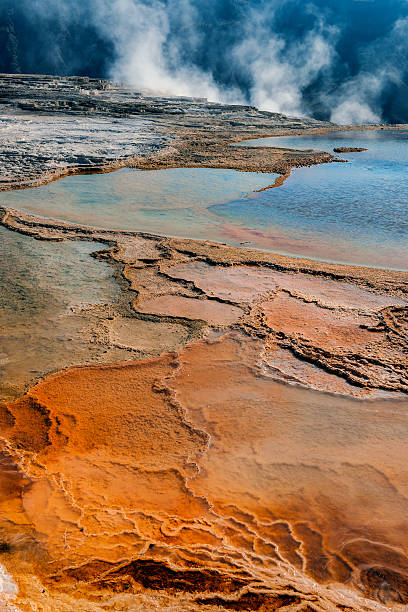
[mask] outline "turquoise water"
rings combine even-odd
[[[241,146],[267,146],[322,150],[332,152],[334,147],[366,147],[367,151],[359,153],[335,154],[342,159],[347,159],[349,163],[335,163],[294,170],[283,186],[257,195],[251,202],[251,207],[244,201],[231,202],[223,206],[216,206],[211,209],[233,226],[246,227],[260,246],[271,248],[274,242],[281,246],[280,250],[290,253],[347,262],[408,270],[408,131],[387,131],[377,130],[360,132],[335,132],[323,135],[271,138],[244,142]]]
[[[103,175],[71,176],[38,188],[2,193],[0,199],[7,206],[50,217],[88,225],[218,241],[292,255],[348,263],[408,270],[408,131],[335,132],[323,135],[284,137],[247,141],[237,146],[265,146],[332,151],[335,146],[367,147],[367,152],[336,155],[349,163],[333,163],[294,170],[283,186],[258,193],[258,189],[272,185],[277,175],[201,168],[172,169],[155,171],[125,170]]]

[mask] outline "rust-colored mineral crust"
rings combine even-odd
[[[39,609],[68,611],[137,610],[375,610],[408,604],[408,548],[400,518],[407,515],[408,478],[403,451],[407,413],[406,388],[406,274],[394,272],[384,277],[371,271],[289,259],[211,244],[59,226],[8,212],[2,222],[23,233],[54,238],[103,240],[111,247],[97,255],[120,269],[129,286],[122,289],[130,303],[110,309],[99,342],[129,351],[133,359],[162,352],[161,356],[109,365],[76,366],[48,376],[19,399],[0,404],[0,435],[2,439],[1,561],[16,583],[15,605],[25,611],[38,604]],[[378,455],[378,448],[387,449],[386,456]]]
[[[408,284],[406,272],[386,271],[292,258],[207,242],[161,237],[139,233],[92,229],[61,222],[49,221],[30,215],[3,208],[0,212],[4,226],[33,237],[51,240],[87,240],[107,243],[111,247],[94,255],[111,263],[122,277],[121,294],[116,305],[99,307],[98,315],[92,319],[93,361],[108,361],[148,357],[169,350],[176,350],[187,343],[211,333],[233,327],[265,340],[264,366],[272,377],[324,391],[360,396],[408,392],[408,348]],[[75,364],[79,354],[73,352],[69,363]],[[83,316],[91,316],[88,310]]]
[[[155,609],[188,610],[208,609],[271,610],[288,606],[323,610],[372,610],[397,603],[407,604],[408,563],[406,538],[401,530],[401,517],[407,514],[408,475],[402,453],[407,402],[368,401],[332,397],[327,411],[327,395],[275,383],[264,371],[260,358],[266,343],[239,332],[230,332],[213,341],[200,341],[176,354],[132,363],[71,368],[48,377],[19,400],[0,406],[1,435],[7,442],[3,449],[1,506],[2,560],[20,588],[15,604],[25,611],[34,602],[44,609],[72,610],[80,602],[81,610]],[[378,455],[377,448],[387,442],[387,458]],[[383,417],[393,412],[392,422]]]

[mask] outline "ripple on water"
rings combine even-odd
[[[252,244],[273,250],[273,245],[282,253],[315,257],[329,260],[387,268],[408,269],[408,185],[406,179],[408,168],[408,131],[377,131],[332,132],[328,134],[270,138],[247,141],[238,146],[263,146],[304,149],[316,149],[331,152],[338,147],[366,147],[368,151],[336,155],[349,162],[296,169],[281,188],[260,193],[252,201],[251,207],[243,200],[211,207],[212,211],[227,221],[230,239],[252,240]]]

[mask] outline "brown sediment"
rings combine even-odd
[[[138,301],[135,306],[137,311],[142,313],[173,317],[178,317],[196,320],[203,320],[214,326],[225,326],[230,325],[238,321],[244,312],[238,307],[205,299],[199,299],[174,295],[164,295],[156,298]]]
[[[177,130],[176,140],[172,145],[167,154],[153,154],[136,160],[128,165],[141,169],[152,170],[183,167],[194,168],[209,168],[230,169],[251,172],[276,173],[282,175],[282,184],[289,175],[292,168],[310,166],[331,162],[335,158],[329,153],[318,151],[300,151],[267,147],[247,147],[243,145],[238,147],[232,147],[236,138],[235,134],[233,138],[228,134],[219,134],[215,137],[204,133],[192,134],[190,130]],[[252,138],[259,138],[292,134],[292,132],[283,130],[275,134],[264,131],[253,132]],[[310,133],[307,129],[304,133]],[[278,186],[275,182],[274,186]]]
[[[340,264],[287,256],[246,248],[235,247],[207,241],[157,236],[143,232],[120,231],[104,229],[96,229],[67,222],[52,220],[0,206],[0,223],[9,229],[39,239],[55,241],[72,240],[86,240],[96,242],[103,242],[114,247],[101,255],[105,257],[121,263],[123,257],[130,270],[161,262],[176,263],[191,259],[204,261],[210,265],[225,267],[243,265],[262,268],[264,267],[291,273],[301,273],[342,282],[346,281],[362,287],[366,287],[375,292],[403,297],[408,295],[408,277],[405,271],[378,269],[361,266]],[[143,253],[147,253],[148,262],[144,261]],[[133,253],[137,254],[132,262]]]
[[[408,565],[400,518],[404,516],[408,479],[401,461],[406,402],[363,403],[372,391],[405,392],[406,273],[390,272],[384,277],[373,270],[294,260],[215,244],[95,230],[45,221],[3,210],[4,225],[40,238],[102,240],[112,246],[98,255],[120,267],[140,314],[114,312],[105,322],[107,343],[132,349],[134,358],[172,346],[179,354],[114,365],[75,367],[47,377],[20,399],[0,405],[0,434],[5,443],[5,492],[0,530],[5,543],[0,558],[20,588],[14,603],[23,611],[35,604],[57,610],[161,609],[176,610],[260,610],[264,609],[365,610],[406,602]],[[278,384],[274,378],[336,393],[327,411],[328,396]],[[218,340],[201,340],[181,349],[188,339],[223,333]],[[379,458],[376,448],[387,439],[387,459]],[[376,364],[366,365],[374,351]],[[358,405],[346,397],[359,396]]]
[[[275,181],[272,185],[256,190],[254,190],[258,193],[274,188],[282,186],[286,180],[290,177],[291,172],[289,171],[285,173],[280,175]]]
[[[16,79],[7,75],[0,75],[3,102],[8,121],[14,120],[18,135],[14,142],[8,130],[1,145],[5,152],[0,167],[0,190],[14,189],[38,186],[71,174],[110,172],[125,167],[152,169],[183,167],[224,168],[286,175],[293,168],[334,161],[330,153],[314,151],[300,151],[263,147],[231,147],[234,143],[257,138],[290,135],[323,133],[342,130],[405,129],[403,125],[387,126],[383,125],[341,126],[308,118],[293,118],[277,113],[264,112],[249,106],[216,104],[203,99],[187,98],[146,98],[138,92],[98,79],[21,75]],[[94,130],[84,129],[78,142],[79,121],[89,126],[89,120],[93,121]],[[19,122],[30,119],[30,137],[21,127]],[[51,128],[44,131],[43,127],[49,123]],[[40,117],[41,126],[36,125]]]
[[[336,153],[340,153],[357,152],[363,152],[368,150],[368,149],[360,147],[337,147],[332,150]]]
[[[325,309],[318,305],[283,295],[259,305],[259,315],[262,325],[272,332],[273,341],[282,348],[286,348],[302,359],[321,366],[326,371],[341,375],[349,382],[366,389],[373,388],[394,391],[408,391],[407,360],[405,341],[401,341],[401,337],[396,338],[392,329],[385,321],[388,311],[395,311],[392,307],[374,314],[359,314],[331,309]],[[407,335],[406,322],[408,307],[397,309],[400,314],[398,323],[404,339]],[[273,352],[271,358],[273,362]]]
[[[249,266],[245,259],[237,265],[225,266],[214,266],[199,259],[188,263],[172,267],[168,271],[169,276],[194,282],[195,286],[204,290],[208,295],[238,302],[243,301],[251,301],[258,295],[280,288],[288,292],[292,292],[304,297],[310,302],[318,302],[327,307],[336,307],[359,310],[359,307],[374,310],[397,304],[402,305],[406,304],[406,298],[371,292],[350,282],[344,281],[340,283],[331,279],[304,273],[289,274],[267,266],[267,260],[258,266]],[[287,258],[287,263],[293,263],[297,260]]]
[[[290,175],[292,169],[345,160],[335,158],[331,153],[317,150],[286,149],[279,147],[262,146],[261,141],[257,147],[244,147],[245,140],[249,140],[285,136],[323,134],[333,131],[345,131],[384,129],[400,129],[405,126],[386,126],[380,125],[372,126],[339,126],[332,124],[299,125],[294,127],[288,118],[287,125],[276,124],[276,117],[265,121],[249,120],[240,128],[227,129],[225,120],[219,124],[212,122],[211,127],[178,122],[170,128],[164,128],[165,132],[171,134],[172,138],[171,144],[160,151],[126,160],[122,166],[148,170],[172,168],[207,168],[230,169],[249,172],[276,173],[280,175],[273,184],[258,191],[281,186]],[[241,143],[239,147],[230,145]]]
[[[17,180],[12,178],[0,183],[0,191],[23,189],[41,186],[69,176],[85,174],[105,174],[125,168],[133,168],[147,171],[174,168],[204,168],[227,169],[249,172],[275,173],[280,175],[273,184],[260,190],[281,186],[290,175],[292,169],[328,163],[336,161],[331,153],[319,151],[306,151],[265,147],[233,147],[235,135],[219,133],[209,136],[201,131],[180,126],[175,134],[173,127],[161,129],[173,138],[171,145],[151,154],[130,156],[125,158],[107,162],[102,165],[78,165],[72,164],[64,168],[57,167],[30,178],[25,177]],[[291,128],[273,133],[269,130],[254,130],[249,138],[293,135]],[[305,130],[301,134],[325,133],[329,130],[319,129]]]
[[[115,265],[127,284],[127,311],[111,310],[100,342],[131,351],[131,359],[162,353],[160,357],[111,365],[76,367],[51,375],[18,400],[0,405],[0,433],[5,445],[5,498],[0,529],[5,544],[0,559],[20,587],[15,604],[27,611],[34,602],[45,602],[49,609],[94,611],[106,609],[229,610],[295,609],[302,610],[374,610],[407,603],[408,564],[405,521],[408,478],[403,461],[407,402],[407,343],[408,273],[320,263],[209,243],[79,227],[2,209],[2,225],[31,237],[55,240],[88,240],[108,243],[109,248],[94,255]],[[7,493],[16,481],[14,498]],[[378,455],[378,447],[386,449],[386,456]],[[332,396],[309,390],[332,391]]]
[[[189,331],[184,325],[172,322],[158,321],[149,321],[135,318],[130,316],[124,317],[118,315],[111,320],[106,322],[109,336],[109,343],[113,346],[124,348],[143,354],[152,354],[165,352],[169,350],[175,350],[187,342],[189,338]]]
[[[1,250],[6,262],[0,274],[1,283],[0,298],[1,305],[0,322],[0,401],[19,397],[42,376],[73,364],[111,362],[156,355],[163,351],[177,348],[194,336],[194,325],[179,325],[173,322],[149,322],[136,317],[132,304],[135,294],[121,273],[121,265],[111,259],[109,264],[86,259],[92,251],[92,245],[69,243],[54,245],[19,236],[0,228]],[[146,262],[149,256],[149,241],[140,239],[139,244],[136,239],[131,252],[135,255],[143,242]],[[102,248],[100,243],[93,248]]]
[[[15,147],[12,141],[4,144],[7,153],[0,169],[0,190],[33,187],[73,174],[110,172],[125,167],[148,169],[183,167],[225,168],[285,174],[293,167],[327,162],[333,160],[330,153],[246,148],[229,146],[238,140],[306,131],[337,129],[334,124],[312,120],[292,119],[276,113],[266,113],[247,106],[214,104],[203,100],[142,98],[139,94],[109,83],[109,94],[105,96],[84,80],[78,79],[81,89],[76,88],[66,79],[58,78],[58,100],[49,80],[38,78],[35,84],[31,78],[22,76],[20,83],[14,83],[0,74],[0,82],[4,81],[3,100],[9,102],[8,119],[13,116],[9,109],[15,109],[15,123],[26,116],[31,119],[39,112],[47,112],[50,116],[42,115],[44,123],[52,117],[52,127],[47,135],[41,132],[40,142],[32,135],[34,142],[25,142],[25,133],[20,133]],[[91,134],[85,134],[79,147],[72,115],[81,118],[85,113],[101,123]],[[133,141],[125,134],[133,131],[140,132],[140,143],[137,138]],[[98,139],[98,127],[102,135],[106,130],[105,142],[93,141]],[[128,130],[116,130],[121,123],[128,126]],[[61,148],[60,143],[65,140],[68,146]],[[66,98],[66,104],[61,106],[61,98]],[[28,94],[30,101],[24,100]]]

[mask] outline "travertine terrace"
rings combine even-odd
[[[0,404],[1,466],[0,561],[18,586],[7,597],[20,610],[146,610],[345,610],[404,610],[408,602],[408,542],[403,517],[407,516],[408,476],[404,458],[408,381],[408,273],[322,263],[207,242],[97,229],[49,220],[0,207],[1,225],[32,240],[89,241],[107,246],[93,255],[113,268],[120,295],[116,301],[84,310],[84,341],[99,347],[85,365],[74,343],[65,358],[63,370],[15,382],[17,393]],[[28,77],[2,79],[4,115],[19,135],[19,142],[9,138],[1,169],[3,189],[39,184],[73,172],[110,170],[125,165],[146,168],[191,165],[287,172],[294,166],[331,161],[331,155],[229,147],[233,140],[306,130],[336,129],[332,125],[259,112],[250,107],[225,107],[200,100],[156,100],[99,81]],[[39,118],[55,123],[54,142],[46,130],[40,134],[35,130]],[[73,125],[87,133],[73,145]],[[35,127],[21,135],[25,120]],[[103,146],[106,130],[112,135]]]
[[[271,172],[287,172],[292,166],[313,164],[331,160],[330,154],[298,153],[278,151],[271,155],[271,150],[231,149],[230,143],[243,139],[309,130],[335,128],[332,124],[306,119],[292,119],[279,114],[261,112],[252,107],[216,105],[203,99],[176,98],[156,99],[101,80],[73,77],[65,78],[12,75],[0,75],[0,91],[2,110],[0,185],[2,189],[40,184],[70,173],[113,170],[125,166],[147,168],[190,166],[220,167]]]

